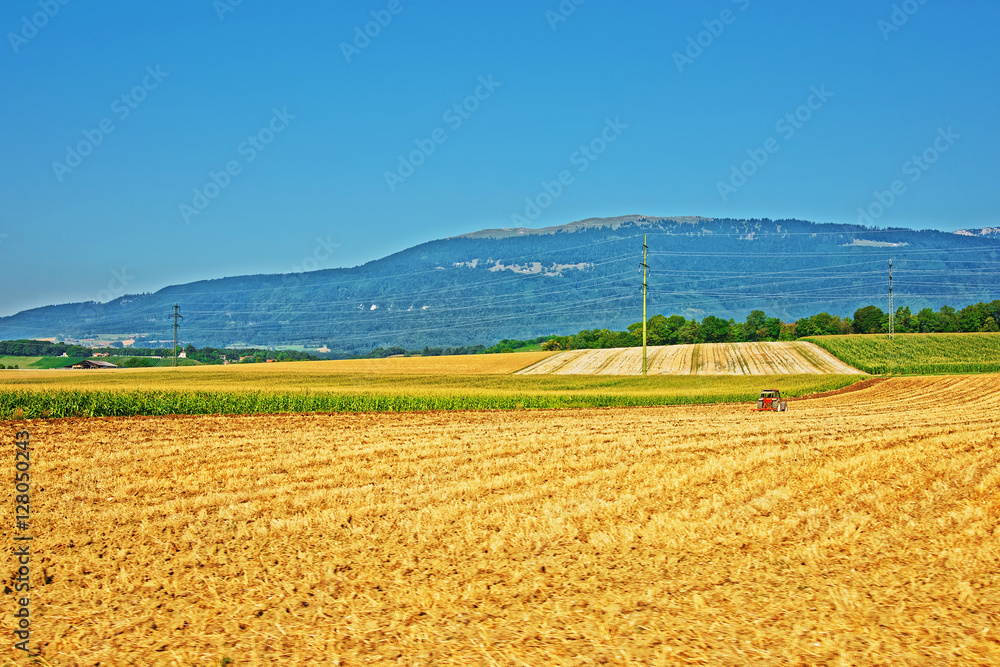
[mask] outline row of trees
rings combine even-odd
[[[539,344],[544,342],[551,338],[551,334],[533,339],[523,341],[515,339],[504,339],[492,346],[482,350],[483,353],[504,353]]]
[[[278,351],[253,348],[242,349],[203,347],[197,348],[189,343],[184,349],[186,358],[208,364],[223,364],[223,357],[232,364],[237,362],[250,363],[263,363],[269,360],[280,361],[293,361],[318,360],[322,358],[303,351],[287,350]],[[173,356],[171,351],[169,356]]]
[[[87,347],[44,341],[20,339],[21,340],[0,341],[0,356],[18,356],[27,357],[50,356],[60,356],[64,353],[72,357],[89,357],[92,351]]]
[[[745,321],[726,320],[710,315],[699,321],[678,315],[654,315],[646,321],[647,345],[662,345],[723,342],[786,341],[809,336],[888,333],[889,315],[873,304],[856,310],[853,318],[821,313],[787,323],[760,310],[753,310]],[[897,309],[893,326],[897,333],[969,332],[1000,332],[1000,299],[989,303],[978,302],[957,311],[952,306],[943,306],[938,312],[926,307],[914,315],[907,306]],[[627,331],[613,331],[606,329],[583,330],[574,335],[549,337],[542,347],[547,350],[585,349],[640,346],[642,342],[642,322],[628,325]]]
[[[475,345],[473,346],[460,346],[441,348],[439,347],[433,348],[426,346],[421,350],[407,350],[403,347],[393,346],[387,348],[377,347],[367,354],[353,358],[384,358],[392,356],[443,356],[477,354],[488,351],[484,345]]]
[[[106,353],[112,356],[128,358],[120,365],[128,367],[138,367],[155,365],[150,357],[171,357],[175,354],[173,348],[163,348],[159,349],[136,347],[120,347],[90,348],[82,346],[31,340],[15,340],[11,341],[0,341],[0,356],[38,357],[43,356],[61,356],[64,352],[70,357],[89,357],[96,353]],[[287,350],[280,351],[251,348],[238,349],[205,347],[199,349],[190,344],[183,348],[187,358],[207,364],[221,364],[224,358],[232,363],[244,357],[244,363],[264,362],[269,359],[279,361],[317,360],[323,358],[303,351]]]
[[[897,308],[894,321],[894,331],[902,333],[969,332],[1000,332],[1000,299],[987,303],[981,302],[967,306],[959,311],[950,306],[944,306],[936,312],[929,308],[924,308],[914,315],[908,307]],[[886,333],[888,329],[889,314],[874,306],[868,306],[855,312],[854,327],[856,333]]]

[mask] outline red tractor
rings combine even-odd
[[[779,389],[763,389],[761,395],[757,402],[757,406],[755,411],[787,411],[787,400],[782,400]]]

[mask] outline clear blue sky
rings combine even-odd
[[[281,3],[252,0],[149,2],[62,0],[5,0],[0,6],[0,120],[0,315],[51,303],[110,298],[204,278],[357,265],[425,241],[526,220],[532,228],[624,214],[797,218],[823,222],[856,222],[859,206],[880,213],[875,192],[899,190],[873,224],[947,230],[1000,225],[997,156],[1000,152],[1000,50],[996,45],[1000,5],[989,0],[809,3],[753,0],[693,2],[577,0],[488,3],[416,0]]]

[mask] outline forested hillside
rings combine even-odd
[[[1000,255],[1000,242],[991,237],[785,220],[745,220],[627,216],[540,230],[489,230],[423,244],[355,268],[282,275],[251,275],[172,286],[151,294],[125,296],[108,303],[67,304],[30,310],[0,319],[0,339],[52,336],[83,338],[103,333],[146,334],[153,340],[170,339],[172,304],[180,304],[182,342],[203,346],[327,345],[330,349],[359,353],[378,347],[402,346],[408,349],[487,344],[507,338],[526,339],[553,333],[566,335],[593,328],[621,330],[641,318],[641,259],[644,234],[649,244],[649,312],[703,319],[708,315],[741,321],[754,309],[788,322],[820,312],[848,316],[865,305],[887,303],[888,259],[894,259],[895,304],[917,311],[950,303],[988,302],[1000,297],[993,270]]]

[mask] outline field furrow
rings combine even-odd
[[[859,390],[791,402],[788,413],[753,413],[748,405],[498,412],[179,417],[3,422],[9,440],[17,428],[32,433],[33,550],[38,568],[32,591],[34,644],[50,664],[283,664],[550,664],[895,664],[996,664],[1000,659],[996,626],[1000,619],[1000,376],[892,378]],[[9,636],[14,617],[4,614],[0,626]]]
[[[790,342],[717,343],[692,345],[654,346],[647,347],[647,373],[669,375],[770,375],[793,374],[861,374],[858,370],[842,362],[828,352],[810,343],[796,341]],[[589,374],[636,375],[641,373],[641,348],[612,348],[610,349],[576,350],[560,352],[519,371],[518,374]]]

